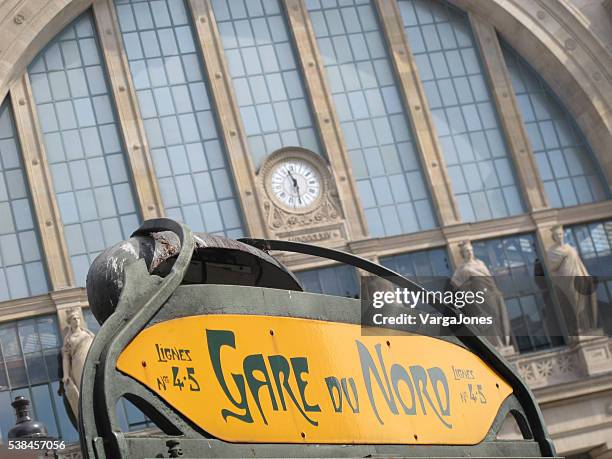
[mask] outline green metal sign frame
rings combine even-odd
[[[102,459],[109,458],[178,457],[179,448],[185,457],[364,457],[390,456],[397,457],[509,457],[555,457],[554,447],[547,433],[540,410],[530,389],[487,342],[468,329],[457,330],[457,337],[442,338],[464,347],[477,355],[512,386],[513,394],[504,402],[484,440],[476,445],[359,445],[230,443],[214,438],[192,423],[145,386],[116,370],[118,358],[127,345],[145,328],[175,318],[209,314],[250,314],[313,319],[352,324],[360,324],[360,301],[352,299],[270,288],[211,284],[181,285],[196,245],[189,227],[167,219],[145,221],[133,236],[143,236],[162,231],[173,231],[180,239],[180,251],[168,275],[162,277],[151,275],[143,259],[125,266],[121,295],[114,313],[106,319],[93,342],[85,364],[82,380],[79,419],[81,446],[84,457]],[[417,284],[382,266],[346,253],[305,244],[282,241],[244,239],[240,241],[264,250],[281,250],[320,256],[357,267],[374,275],[382,276],[401,287],[421,289]],[[133,403],[160,428],[161,434],[144,436],[120,430],[115,407],[121,396]],[[523,440],[503,441],[496,438],[507,415],[513,416],[522,432]],[[456,312],[442,305],[432,305],[445,314],[452,315]]]

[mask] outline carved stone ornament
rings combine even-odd
[[[93,333],[81,326],[81,313],[79,308],[74,308],[66,311],[66,316],[68,325],[63,332],[64,340],[62,351],[63,379],[63,388],[64,394],[75,418],[78,419],[78,411],[82,372],[86,357],[94,338]]]
[[[258,186],[263,190],[263,203],[268,229],[277,238],[303,242],[318,243],[346,239],[346,232],[344,218],[337,190],[328,166],[321,156],[301,147],[288,147],[277,150],[268,156],[258,172]]]

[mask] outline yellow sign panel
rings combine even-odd
[[[359,325],[283,317],[243,315],[206,315],[173,319],[144,329],[120,355],[117,368],[145,385],[199,427],[216,437],[229,442],[407,444],[476,444],[483,440],[505,398],[511,394],[512,389],[478,357],[461,347],[439,339],[389,332],[389,336],[362,336]]]

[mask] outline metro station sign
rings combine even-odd
[[[281,443],[376,444],[440,444],[473,445],[484,440],[502,403],[512,392],[511,387],[473,353],[458,345],[439,339],[385,330],[385,336],[362,336],[360,325],[286,317],[224,314],[193,316],[173,319],[150,326],[139,333],[119,356],[117,369],[145,385],[181,414],[210,435],[229,442]]]

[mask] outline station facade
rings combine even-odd
[[[596,458],[612,457],[612,137],[612,1],[567,0],[163,0],[9,0],[0,5],[0,425],[3,441],[14,420],[9,405],[14,396],[24,395],[32,401],[35,418],[44,422],[51,434],[72,443],[78,441],[61,397],[61,351],[69,310],[81,308],[84,325],[94,332],[99,328],[89,311],[84,286],[89,265],[103,249],[129,237],[143,219],[165,216],[187,223],[192,229],[236,238],[241,236],[277,238],[320,244],[357,254],[412,277],[450,277],[461,261],[459,243],[470,239],[476,256],[485,262],[505,296],[516,353],[508,357],[536,394],[559,455]],[[551,228],[563,224],[566,241],[576,249],[590,274],[601,277],[597,292],[603,336],[577,340],[546,333],[556,319],[542,313],[555,300],[549,282],[534,282],[536,265],[549,272],[546,252],[553,244]],[[279,257],[297,275],[307,291],[347,296],[359,295],[358,272],[303,254]],[[306,190],[298,202],[291,201],[274,183],[290,164],[302,171]],[[126,429],[152,428],[142,413],[125,401],[119,410]],[[79,457],[76,444],[65,456]]]

